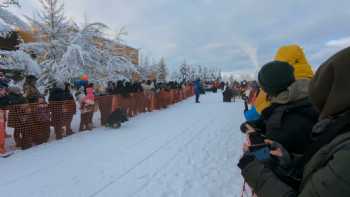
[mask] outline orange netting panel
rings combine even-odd
[[[0,110],[0,154],[6,153],[6,149],[15,148],[27,149],[33,146],[48,142],[50,140],[58,140],[66,136],[72,135],[74,132],[90,130],[94,129],[93,121],[93,117],[98,115],[99,121],[98,126],[106,126],[109,118],[112,113],[118,109],[124,109],[130,118],[144,112],[150,112],[168,107],[169,105],[177,103],[189,97],[193,96],[193,90],[192,86],[187,86],[181,89],[169,90],[160,90],[158,93],[153,91],[132,93],[127,96],[116,95],[100,96],[96,96],[93,104],[89,105],[82,104],[73,100],[55,101],[27,104],[8,106],[6,109]],[[6,135],[6,133],[11,134],[13,135]]]

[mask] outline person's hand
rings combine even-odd
[[[278,158],[279,162],[281,166],[287,166],[291,163],[291,159],[289,154],[287,150],[280,144],[277,142],[267,139],[265,141],[266,144],[270,145],[270,149],[271,148],[270,154]]]
[[[250,146],[246,141],[243,145],[243,152],[245,153],[249,151],[249,146]]]
[[[252,133],[256,131],[255,128],[250,125],[246,122],[245,121],[242,125],[241,123],[240,129],[242,133],[247,134]]]
[[[245,124],[246,130],[246,134],[248,134],[256,132],[255,128],[254,128],[250,125],[249,124]]]
[[[278,143],[268,139],[266,139],[265,142],[266,144],[270,145],[271,149],[270,154],[277,157],[283,157],[283,152],[285,151],[282,151],[282,147],[283,149],[282,145],[281,145]]]

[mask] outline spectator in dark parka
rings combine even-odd
[[[350,80],[350,48],[346,48],[329,59],[320,66],[315,76],[312,80],[309,87],[309,92],[310,98],[315,107],[320,111],[320,116],[319,121],[312,130],[312,137],[313,141],[307,146],[307,150],[300,161],[304,167],[300,187],[296,189],[282,181],[273,171],[271,167],[258,160],[251,154],[245,154],[240,161],[238,165],[242,170],[242,175],[259,197],[275,196],[294,197],[347,197],[350,193],[350,175],[349,171],[350,161]],[[276,150],[280,153],[274,155],[281,160],[289,157],[288,152],[283,151],[283,146]],[[298,121],[293,124],[301,124]]]
[[[71,92],[71,86],[69,83],[65,83],[64,96],[63,113],[64,121],[64,125],[66,133],[66,136],[72,135],[73,133],[72,128],[71,130],[71,125],[74,115],[76,112],[76,104],[73,96]]]
[[[226,102],[231,102],[233,95],[233,93],[231,89],[232,88],[226,87],[225,91],[223,93],[223,101]]]
[[[38,102],[35,108],[35,113],[34,113],[36,116],[33,131],[34,135],[33,136],[33,141],[35,144],[39,144],[46,143],[48,140],[50,136],[50,112],[48,104],[45,100],[45,96],[41,96],[38,98]]]
[[[56,82],[53,86],[54,87],[50,90],[49,97],[49,106],[52,117],[51,123],[54,128],[56,136],[56,139],[61,139],[63,136],[64,116],[63,111],[64,102],[65,98],[65,94],[64,87],[65,89],[64,83],[60,82]]]
[[[23,86],[24,95],[27,99],[29,103],[36,103],[41,94],[40,93],[36,86],[37,78],[35,76],[31,75],[30,75],[26,77],[26,80]]]
[[[285,62],[273,61],[263,66],[260,71],[258,76],[259,82],[262,88],[267,94],[272,104],[262,112],[261,117],[257,120],[252,121],[255,129],[266,138],[277,142],[285,147],[286,151],[291,155],[293,160],[296,162],[304,155],[308,145],[312,142],[311,133],[313,127],[318,120],[318,114],[312,105],[308,97],[307,89],[309,81],[296,81],[294,75],[294,70],[292,66]],[[273,170],[281,179],[293,187],[298,188],[300,184],[300,167],[290,166],[287,170],[278,168],[275,163],[270,163],[271,166],[276,166]]]

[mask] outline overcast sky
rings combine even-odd
[[[84,21],[85,14],[90,22],[104,22],[114,30],[125,26],[129,34],[125,39],[129,45],[141,49],[141,53],[155,59],[164,56],[169,66],[173,68],[185,59],[190,63],[218,67],[227,72],[253,72],[256,68],[256,64],[261,65],[272,59],[279,46],[294,43],[300,44],[304,49],[310,62],[315,68],[331,55],[342,48],[350,45],[350,0],[344,0],[220,0],[64,0],[66,15],[80,22]],[[22,4],[21,13],[30,15],[38,6],[38,0],[20,0]]]

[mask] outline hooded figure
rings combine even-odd
[[[309,92],[311,100],[314,105],[320,112],[320,120],[312,130],[313,142],[308,146],[308,150],[302,159],[301,162],[306,164],[302,175],[302,183],[300,189],[296,190],[281,181],[273,172],[270,168],[258,161],[253,157],[244,156],[241,160],[239,165],[242,170],[242,174],[247,182],[259,196],[312,197],[347,197],[350,193],[350,175],[349,171],[350,159],[350,90],[350,47],[341,51],[323,63],[310,83]]]
[[[263,124],[260,128],[267,138],[278,142],[285,146],[288,151],[294,154],[303,154],[306,146],[310,143],[310,137],[311,129],[318,119],[318,113],[314,109],[308,98],[307,87],[303,82],[295,81],[295,78],[292,66],[285,62],[274,61],[263,66],[259,73],[259,82],[262,88],[270,98],[272,104],[262,112],[261,117]],[[300,124],[295,124],[297,122]]]
[[[255,121],[249,121],[247,124],[256,128],[254,129],[268,139],[275,141],[284,146],[287,152],[292,156],[293,160],[299,160],[306,152],[308,146],[312,140],[310,136],[313,127],[318,120],[318,113],[313,107],[308,98],[307,89],[303,83],[297,83],[295,80],[294,71],[293,67],[286,62],[274,61],[263,66],[259,73],[258,79],[262,89],[266,92],[272,103],[270,107],[266,108],[261,114],[261,118]],[[288,169],[280,169],[276,163],[272,163],[268,165],[274,166],[274,171],[284,182],[289,184],[294,188],[298,188],[300,184],[300,172],[294,169],[300,169],[295,166],[289,166]],[[244,126],[242,130],[244,132]]]
[[[62,138],[63,136],[64,116],[63,111],[65,95],[64,88],[64,83],[60,82],[55,82],[54,87],[50,90],[49,99],[49,108],[52,116],[51,119],[52,126],[54,127],[56,138],[57,140]]]
[[[313,74],[312,68],[308,63],[302,49],[297,45],[288,45],[280,48],[277,53],[275,58],[279,64],[277,65],[285,65],[282,63],[287,63],[294,68],[293,69],[294,80],[290,79],[291,70],[287,69],[289,73],[289,78],[286,82],[286,77],[278,73],[282,72],[276,70],[277,73],[267,73],[271,71],[265,73],[265,81],[259,81],[262,86],[272,86],[270,87],[265,87],[266,91],[262,88],[254,103],[257,112],[261,114],[261,118],[252,122],[247,123],[255,127],[259,130],[266,131],[272,129],[266,126],[266,122],[277,108],[277,106],[283,106],[281,105],[292,107],[282,110],[290,112],[290,109],[299,108],[298,106],[303,103],[308,106],[306,109],[307,113],[303,113],[304,118],[312,117],[307,125],[310,127],[318,120],[316,119],[317,113],[313,109],[310,102],[307,101],[308,95],[308,86]],[[273,87],[277,85],[281,85],[282,89],[279,87]],[[303,146],[300,146],[299,150],[303,150]],[[283,69],[275,67],[277,69]],[[306,128],[301,130],[307,130]]]
[[[200,79],[197,79],[194,83],[194,90],[196,98],[196,103],[199,103],[199,99],[201,92],[202,86],[201,88],[201,83]]]
[[[279,48],[277,52],[275,57],[275,61],[286,62],[294,68],[294,76],[297,84],[295,85],[300,87],[303,86],[304,88],[303,92],[307,92],[308,83],[312,79],[313,75],[312,67],[311,66],[308,62],[302,48],[298,45],[287,45],[280,48]],[[255,103],[257,111],[260,113],[271,105],[271,101],[268,99],[267,95],[264,91],[260,91]]]

